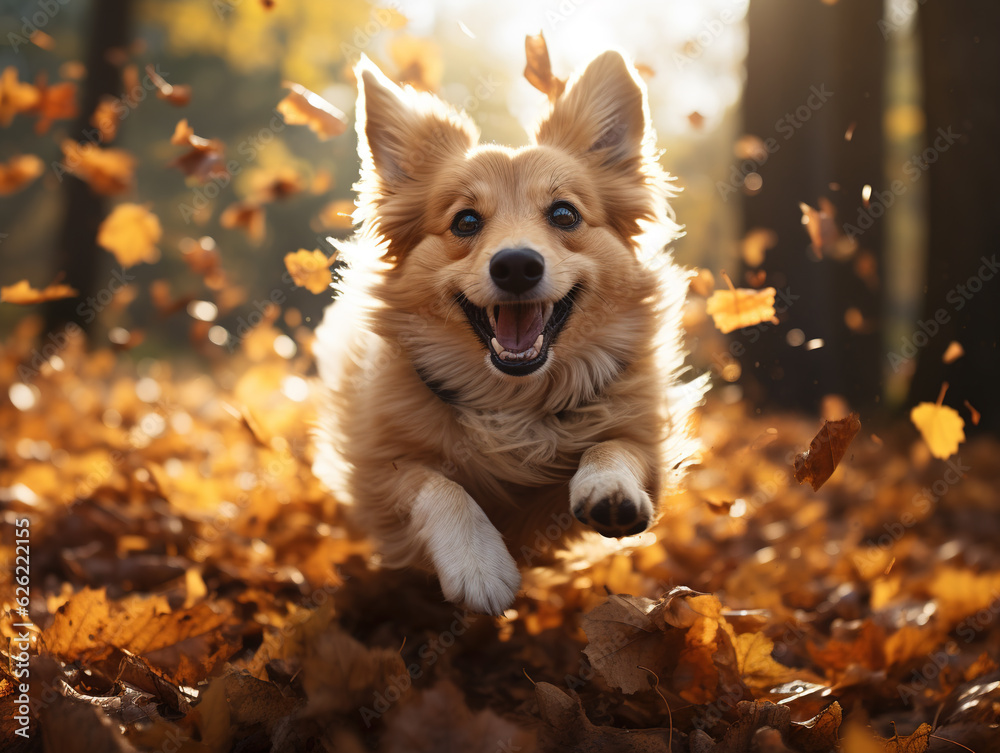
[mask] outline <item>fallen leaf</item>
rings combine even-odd
[[[37,290],[31,287],[27,280],[22,280],[13,285],[0,287],[0,302],[5,302],[23,305],[27,305],[77,296],[79,292],[68,285],[60,284],[52,284],[41,290]]]
[[[87,183],[97,194],[114,195],[127,191],[131,186],[136,160],[128,153],[123,150],[112,148],[104,149],[92,143],[81,143],[71,140],[63,140],[62,145],[65,169]]]
[[[798,483],[808,480],[814,491],[818,491],[830,477],[843,458],[848,447],[861,428],[861,424],[858,414],[853,412],[844,418],[836,421],[825,421],[823,426],[811,441],[809,449],[804,453],[797,454],[794,459],[794,477]]]
[[[761,689],[775,686],[801,677],[802,673],[781,664],[772,657],[774,643],[762,633],[743,633],[736,636],[735,647],[738,669],[741,677],[748,687]]]
[[[330,266],[336,259],[336,255],[329,257],[321,250],[308,251],[301,249],[297,252],[287,254],[284,258],[285,265],[296,285],[303,287],[316,294],[322,293],[330,288],[331,281]]]
[[[789,741],[799,753],[826,753],[837,749],[839,732],[843,717],[842,709],[839,703],[835,701],[812,718],[804,722],[792,722],[789,732]]]
[[[730,290],[716,290],[707,301],[706,307],[707,313],[711,315],[716,326],[722,333],[726,334],[745,327],[754,326],[763,322],[778,323],[775,313],[774,305],[776,290],[770,287],[760,290],[734,288],[728,276],[724,275]]]
[[[894,735],[890,738],[883,738],[876,736],[876,741],[884,746],[885,753],[925,753],[928,747],[933,728],[930,724],[923,723],[910,735],[901,737],[895,733],[895,727],[893,723]]]
[[[41,159],[34,155],[27,154],[13,156],[5,163],[0,163],[0,195],[7,195],[20,190],[44,172],[44,164]]]
[[[116,206],[109,216],[102,222],[98,230],[97,241],[99,245],[114,254],[118,263],[127,268],[143,262],[152,263],[159,259],[160,253],[156,245],[162,236],[162,229],[159,219],[149,209],[149,205],[126,203]]]
[[[524,73],[525,78],[537,89],[548,96],[550,101],[554,102],[564,91],[566,83],[565,79],[559,79],[553,75],[547,45],[542,31],[535,35],[528,35],[525,39],[525,49],[527,61]]]
[[[277,109],[287,123],[293,125],[306,125],[323,141],[344,133],[347,128],[347,116],[319,95],[298,84],[286,81],[283,85],[291,91],[278,103]]]
[[[946,459],[958,451],[959,445],[965,441],[964,428],[964,421],[955,409],[942,404],[948,386],[946,382],[942,387],[937,403],[920,403],[911,410],[910,418],[920,433],[935,458]]]

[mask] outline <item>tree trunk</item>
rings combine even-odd
[[[945,401],[958,409],[966,400],[982,413],[981,427],[1000,433],[1000,351],[997,344],[1000,325],[1000,275],[997,232],[991,221],[1000,201],[997,183],[1000,172],[1000,149],[997,144],[1000,115],[1000,3],[983,1],[972,3],[923,3],[919,9],[920,33],[924,57],[924,82],[927,142],[924,154],[929,190],[929,246],[925,303],[921,320],[914,323],[912,341],[919,349],[917,370],[910,391],[911,403],[936,400],[942,380],[951,384]],[[963,345],[966,355],[950,365],[942,364],[942,356],[952,339]]]
[[[106,200],[92,191],[87,183],[67,174],[63,180],[64,209],[63,222],[54,259],[55,273],[65,273],[65,282],[80,291],[80,299],[63,299],[50,302],[46,310],[47,327],[51,332],[72,320],[86,330],[89,321],[78,321],[75,311],[80,301],[94,295],[98,289],[98,271],[102,265],[102,253],[96,243],[97,230],[106,213]],[[128,45],[132,0],[95,0],[92,6],[90,31],[86,64],[87,76],[80,103],[80,114],[72,131],[81,140],[94,130],[89,121],[101,98],[107,95],[118,96],[121,91],[121,78],[118,66],[112,62],[110,52],[117,48],[123,49]]]
[[[882,118],[885,45],[878,24],[882,17],[881,3],[870,0],[841,0],[833,5],[799,0],[751,1],[748,12],[749,42],[744,110],[746,132],[763,139],[768,155],[740,166],[742,174],[755,168],[763,180],[760,191],[744,197],[745,229],[768,228],[777,234],[777,245],[768,252],[763,267],[767,274],[765,285],[777,287],[780,324],[734,335],[744,341],[743,380],[748,396],[759,404],[814,412],[824,394],[842,394],[854,408],[871,412],[881,397],[881,347],[877,324],[881,307],[880,291],[855,271],[859,255],[865,255],[880,270],[883,244],[881,223],[876,221],[858,237],[859,249],[849,260],[817,259],[801,220],[800,201],[817,208],[820,197],[827,197],[838,210],[833,228],[856,222],[865,183],[877,190],[884,189]],[[848,308],[857,308],[870,326],[866,335],[853,332],[844,321]],[[785,337],[792,328],[802,329],[806,343],[821,338],[823,347],[791,346]]]

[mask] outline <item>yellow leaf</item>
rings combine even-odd
[[[20,155],[12,157],[7,163],[0,163],[0,196],[16,192],[41,175],[44,169],[44,165],[41,159],[34,155]]]
[[[331,279],[329,268],[337,256],[328,257],[320,250],[308,251],[301,249],[297,252],[287,254],[284,259],[285,265],[297,286],[305,288],[316,294],[321,293],[328,289]]]
[[[75,296],[78,295],[78,291],[68,285],[58,284],[52,284],[41,290],[37,290],[31,287],[27,280],[22,280],[14,285],[0,287],[0,302],[5,302],[26,305]]]
[[[142,262],[152,263],[158,260],[160,252],[156,245],[163,233],[158,217],[149,211],[148,206],[126,203],[117,206],[107,218],[101,223],[97,238],[98,244],[112,253],[123,267],[130,267]]]
[[[285,82],[285,86],[292,91],[278,103],[277,109],[287,123],[294,125],[307,125],[322,141],[344,133],[347,128],[347,119],[344,113],[317,94],[296,83]]]
[[[775,289],[770,287],[760,290],[755,290],[739,288],[731,290],[717,291],[707,300],[707,312],[712,316],[717,328],[723,333],[728,333],[744,327],[752,326],[767,321],[777,324],[774,307]]]
[[[941,459],[945,459],[957,452],[960,443],[965,441],[964,428],[964,421],[957,411],[947,406],[926,402],[913,408],[911,412],[911,420],[918,429],[934,457]]]

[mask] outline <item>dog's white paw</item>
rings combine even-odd
[[[638,534],[649,526],[654,516],[653,506],[649,496],[638,484],[631,473],[581,467],[571,480],[569,489],[571,511],[576,518],[606,537],[615,538]]]
[[[438,574],[442,589],[447,600],[463,606],[473,612],[500,615],[511,606],[520,586],[521,578],[515,562],[497,534],[497,542],[484,547],[481,541],[475,546],[469,546],[462,556],[438,565]],[[464,544],[456,544],[457,547],[466,548]]]

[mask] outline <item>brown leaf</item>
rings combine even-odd
[[[66,170],[88,183],[95,192],[106,195],[115,195],[127,191],[131,186],[136,161],[128,152],[112,148],[104,149],[92,143],[81,143],[71,140],[64,140],[61,145],[64,157],[64,162]]]
[[[347,128],[347,116],[319,95],[298,84],[285,81],[284,86],[292,91],[278,103],[277,109],[287,123],[293,125],[307,125],[322,141],[344,133]]]
[[[528,35],[525,39],[525,49],[527,61],[524,73],[525,78],[537,89],[548,96],[550,101],[554,102],[562,93],[565,89],[566,81],[553,76],[547,45],[542,31],[535,35]]]
[[[195,135],[193,129],[185,118],[177,123],[170,144],[190,147],[189,151],[172,161],[169,166],[176,167],[189,177],[194,177],[203,183],[211,179],[228,175],[224,160],[225,145],[217,139],[206,139]]]
[[[826,753],[837,749],[839,731],[842,720],[842,708],[838,702],[833,702],[814,717],[804,722],[792,722],[789,733],[789,742],[801,753]]]
[[[109,216],[102,222],[98,230],[97,241],[99,245],[113,254],[120,265],[127,268],[140,263],[154,263],[160,258],[160,252],[156,245],[162,236],[162,228],[157,216],[150,211],[148,205],[126,203],[116,206]]]
[[[797,454],[794,459],[794,476],[798,483],[808,480],[814,491],[818,491],[830,477],[843,458],[848,447],[861,428],[861,424],[858,414],[852,412],[845,418],[835,421],[825,421],[823,426],[812,440],[809,449],[804,453]]]
[[[220,216],[220,223],[223,227],[231,229],[236,228],[242,229],[252,241],[257,242],[262,240],[266,231],[265,214],[263,207],[252,201],[240,201],[229,205]]]
[[[723,737],[712,750],[712,753],[743,753],[757,748],[757,746],[751,747],[755,740],[758,730],[767,727],[774,729],[783,736],[789,732],[791,712],[787,706],[779,705],[764,701],[740,701],[737,705],[738,720],[730,726]]]
[[[38,92],[38,101],[27,111],[37,115],[38,119],[35,125],[35,133],[40,134],[47,133],[53,121],[75,118],[78,113],[76,102],[77,85],[72,82],[62,82],[49,87],[47,83],[47,77],[43,72],[36,80],[36,85]]]
[[[54,283],[41,290],[37,290],[31,287],[27,280],[22,280],[13,285],[0,287],[0,302],[5,302],[23,305],[27,305],[77,296],[78,291],[67,285]]]
[[[901,737],[894,733],[891,738],[883,738],[876,736],[876,741],[884,746],[885,753],[925,753],[928,747],[933,728],[930,724],[923,723],[910,735]]]
[[[108,143],[115,139],[121,119],[116,110],[119,100],[111,97],[103,97],[92,114],[90,122],[100,132],[100,139],[102,143]]]
[[[92,753],[97,750],[106,753],[135,753],[135,749],[121,733],[106,713],[99,707],[55,693],[52,701],[48,703],[40,719],[41,732],[45,741],[45,751],[64,753]]]
[[[0,163],[0,195],[7,195],[20,190],[33,181],[44,171],[44,164],[41,159],[34,155],[28,154],[11,157],[6,163]]]

